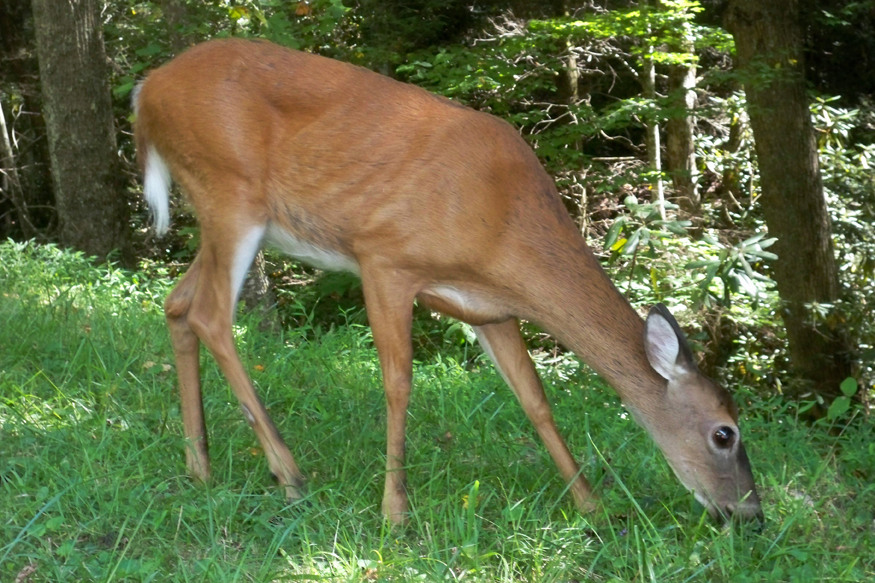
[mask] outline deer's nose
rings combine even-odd
[[[728,504],[725,508],[725,514],[736,519],[740,519],[743,521],[755,521],[761,528],[765,520],[763,511],[758,501],[755,502],[745,501],[737,504]]]

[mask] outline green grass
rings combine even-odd
[[[768,518],[762,531],[743,526],[728,529],[711,522],[671,474],[658,452],[600,381],[569,358],[540,367],[560,428],[603,497],[603,509],[590,517],[577,515],[551,461],[509,391],[485,359],[457,346],[417,363],[409,421],[408,461],[412,517],[408,529],[391,531],[380,516],[384,455],[384,407],[376,356],[367,328],[356,325],[314,334],[314,328],[263,335],[253,320],[241,315],[237,332],[241,355],[309,482],[307,502],[288,505],[270,477],[263,454],[212,360],[204,356],[205,407],[210,430],[213,482],[201,487],[187,479],[171,352],[160,306],[171,283],[156,265],[131,274],[44,246],[0,244],[0,582],[33,570],[27,581],[501,581],[862,581],[875,579],[875,450],[872,419],[856,407],[837,424],[798,422],[796,405],[739,391],[745,416],[744,429]]]

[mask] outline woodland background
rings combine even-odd
[[[153,2],[4,2],[0,3],[3,172],[0,199],[0,237],[51,242],[133,266],[140,260],[189,261],[197,236],[190,217],[178,217],[172,238],[158,242],[149,235],[132,148],[129,97],[134,84],[152,69],[196,42],[229,35],[262,37],[293,47],[356,63],[508,119],[526,137],[557,182],[570,211],[629,299],[639,305],[663,300],[682,307],[681,320],[696,330],[708,373],[743,380],[770,392],[836,397],[848,376],[871,388],[874,326],[869,316],[873,293],[872,93],[875,88],[873,2],[809,1],[775,2],[656,0],[597,2],[344,1],[338,0],[241,2],[165,0]],[[267,272],[281,290],[294,268],[275,259]],[[335,294],[355,295],[355,283],[331,279]]]
[[[0,506],[0,577],[4,580],[255,580],[291,578],[541,580],[861,580],[875,576],[872,402],[875,377],[875,179],[875,2],[868,0],[611,0],[538,2],[531,0],[250,0],[0,0],[0,241],[0,401],[0,484],[16,505]],[[607,522],[570,517],[548,458],[489,391],[500,387],[467,326],[417,308],[414,333],[418,393],[428,400],[410,450],[454,454],[461,469],[412,456],[411,465],[431,468],[412,499],[422,509],[411,537],[398,541],[380,526],[377,458],[349,452],[336,427],[366,407],[370,422],[358,437],[364,451],[382,451],[380,391],[359,282],[351,275],[322,273],[271,252],[259,256],[244,293],[238,340],[268,403],[301,412],[282,432],[313,438],[292,448],[315,483],[312,508],[289,519],[280,501],[251,495],[265,462],[246,457],[251,442],[228,394],[208,397],[208,416],[232,441],[214,454],[228,464],[206,507],[183,477],[181,437],[159,304],[198,249],[197,222],[178,196],[168,237],[155,239],[144,203],[132,145],[130,94],[139,79],[195,42],[229,36],[257,37],[361,65],[509,120],[522,133],[556,181],[566,206],[619,288],[637,308],[664,301],[687,330],[706,372],[736,391],[770,523],[761,534],[734,535],[705,524],[700,510],[671,498],[677,486],[631,424],[571,398],[584,383],[589,404],[614,399],[551,339],[527,324],[531,349],[556,403],[557,420],[567,435],[587,424],[571,450],[587,452],[585,470],[606,492]],[[314,387],[323,401],[285,389],[286,384]],[[281,356],[292,346],[305,365],[292,369]],[[472,466],[500,477],[473,482]],[[362,496],[338,504],[335,496],[352,488]],[[597,430],[602,450],[586,439],[590,422]],[[533,465],[521,479],[520,460]]]

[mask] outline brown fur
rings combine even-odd
[[[553,184],[528,146],[508,123],[358,67],[260,42],[224,39],[197,46],[151,74],[139,92],[136,137],[142,165],[149,146],[158,152],[191,200],[202,226],[202,248],[194,264],[167,300],[166,310],[177,360],[190,473],[205,480],[209,475],[197,358],[198,340],[203,341],[220,365],[266,451],[271,469],[294,498],[303,478],[254,391],[235,351],[231,328],[235,291],[229,276],[243,237],[253,229],[268,227],[353,262],[360,269],[369,317],[382,368],[388,408],[387,478],[382,508],[392,521],[402,522],[407,511],[404,465],[404,428],[411,381],[410,311],[414,298],[471,324],[524,407],[582,509],[592,508],[593,493],[556,429],[546,397],[520,335],[517,317],[535,321],[562,341],[607,379],[661,448],[681,480],[715,511],[753,515],[761,511],[740,439],[730,451],[715,451],[711,440],[715,427],[737,428],[737,413],[727,392],[688,366],[676,379],[663,379],[650,364],[645,349],[645,324],[608,279],[564,209]]]

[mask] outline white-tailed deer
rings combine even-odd
[[[591,509],[594,494],[557,430],[547,399],[520,333],[518,317],[535,322],[570,348],[610,383],[663,452],[677,476],[713,514],[760,516],[761,506],[737,424],[738,411],[729,393],[699,373],[679,326],[664,306],[653,307],[645,323],[610,282],[560,201],[555,186],[523,139],[506,122],[353,65],[256,41],[221,40],[198,45],[149,75],[135,97],[137,150],[145,181],[144,191],[160,234],[168,228],[171,175],[188,195],[201,224],[201,251],[165,304],[180,385],[188,470],[192,476],[206,481],[210,472],[199,375],[199,341],[203,342],[220,365],[266,453],[270,468],[291,498],[299,496],[303,476],[255,392],[237,354],[232,333],[236,299],[253,257],[265,242],[320,268],[349,270],[360,275],[387,399],[387,470],[382,510],[392,522],[403,522],[408,509],[405,481],[405,425],[412,375],[411,320],[414,300],[474,326],[478,339],[516,395],[564,477],[579,508]]]

